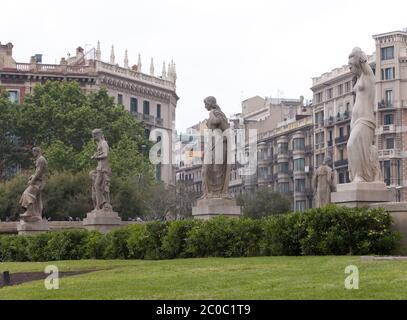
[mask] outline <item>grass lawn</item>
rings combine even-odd
[[[407,299],[407,261],[363,261],[358,257],[264,257],[228,259],[217,258],[162,261],[141,261],[137,260],[123,261],[66,261],[46,263],[0,263],[0,273],[8,269],[11,273],[20,272],[43,272],[47,264],[57,265],[61,272],[94,269],[99,271],[60,279],[60,290],[46,290],[43,281],[37,281],[0,289],[0,299],[190,299],[194,300],[217,299],[341,299]],[[344,289],[345,269],[347,265],[356,265],[359,269],[360,277],[359,290],[348,290]]]

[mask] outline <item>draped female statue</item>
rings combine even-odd
[[[374,144],[375,138],[375,131],[376,125],[374,112],[375,94],[375,79],[373,71],[368,63],[366,54],[359,48],[354,48],[349,57],[349,64],[351,72],[355,75],[353,91],[355,95],[355,103],[352,111],[351,126],[351,131],[347,146],[350,177],[352,182],[369,182],[380,181],[380,170],[377,149]]]
[[[228,191],[231,166],[228,163],[228,157],[230,146],[227,137],[227,132],[230,127],[229,123],[225,115],[217,104],[215,97],[209,96],[204,101],[205,107],[209,112],[209,117],[207,121],[207,126],[209,130],[208,140],[205,145],[204,158],[204,163],[202,167],[203,191],[203,195],[202,199],[215,198],[229,198],[230,196]]]

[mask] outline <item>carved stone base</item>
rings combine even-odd
[[[115,228],[121,227],[122,223],[121,219],[117,212],[102,210],[95,210],[87,214],[87,217],[83,221],[83,227],[86,229],[91,231],[96,230],[102,233],[107,233]]]
[[[48,232],[50,229],[47,220],[36,217],[24,217],[22,218],[17,226],[17,230],[19,235],[28,235],[41,233]]]
[[[337,185],[337,192],[331,194],[332,203],[348,207],[368,207],[372,204],[380,203],[384,203],[392,201],[392,195],[390,190],[388,190],[384,182],[363,182],[359,183],[353,183]]]
[[[192,214],[195,219],[207,220],[219,216],[223,216],[237,218],[241,216],[241,208],[235,204],[237,203],[234,199],[220,198],[213,198],[211,199],[202,199],[197,201],[197,206],[192,208]]]

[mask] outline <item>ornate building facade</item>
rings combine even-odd
[[[42,55],[34,55],[28,63],[15,62],[12,54],[13,44],[0,45],[0,86],[9,91],[10,99],[16,102],[22,102],[26,94],[30,94],[37,83],[44,84],[47,80],[60,81],[77,81],[85,92],[90,92],[105,87],[110,96],[114,97],[116,103],[122,105],[138,119],[144,126],[146,136],[150,136],[150,132],[155,128],[163,130],[168,134],[169,145],[170,163],[157,165],[155,169],[157,179],[163,181],[169,185],[175,185],[175,167],[172,160],[172,136],[175,129],[175,112],[178,98],[176,91],[176,81],[177,77],[175,64],[171,62],[166,68],[165,62],[160,76],[155,75],[153,60],[151,59],[149,74],[142,72],[141,56],[138,56],[138,64],[130,68],[127,50],[125,54],[123,67],[116,63],[114,49],[112,45],[109,62],[104,62],[101,57],[100,42],[97,47],[85,53],[83,47],[76,48],[76,56],[61,59],[59,64],[42,64]]]

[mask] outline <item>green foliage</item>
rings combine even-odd
[[[167,232],[163,239],[162,244],[162,250],[165,257],[169,259],[180,258],[187,258],[192,257],[192,254],[187,252],[187,241],[190,230],[201,224],[202,222],[198,220],[182,220],[180,221],[174,221],[169,223]]]
[[[104,258],[109,259],[127,259],[129,256],[129,251],[128,247],[127,242],[129,235],[129,228],[121,228],[112,231],[106,235],[106,246],[104,254]]]
[[[27,186],[28,177],[22,175],[18,176],[11,180],[6,182],[0,182],[0,219],[3,221],[8,217],[16,219],[19,215],[19,214],[23,213],[19,203],[20,198],[23,192]]]
[[[258,254],[260,249],[258,245],[262,235],[262,230],[258,221],[247,219],[231,219],[223,217],[217,217],[194,227],[189,233],[187,243],[187,252],[196,257],[228,257],[251,256]]]
[[[289,199],[283,195],[279,193],[275,192],[269,188],[259,188],[254,195],[246,194],[239,195],[237,199],[238,205],[242,206],[244,215],[251,218],[257,219],[271,215],[287,213],[291,210],[291,203]]]
[[[134,225],[129,228],[130,234],[128,241],[128,245],[130,253],[130,257],[137,259],[150,259],[152,260],[161,259],[165,256],[162,249],[162,241],[166,234],[167,230],[167,224],[165,223],[156,221],[143,225]]]
[[[394,253],[400,243],[400,235],[391,230],[392,221],[390,215],[382,210],[353,209],[333,206],[310,210],[306,212],[272,216],[261,219],[240,218],[236,219],[220,217],[205,221],[190,220],[167,222],[154,222],[132,225],[112,231],[104,236],[98,232],[78,231],[52,232],[27,237],[15,236],[0,236],[0,261],[34,261],[92,259],[164,259],[210,257],[244,257],[265,255],[282,256],[290,256],[309,255],[313,256],[334,255],[386,255]]]
[[[32,146],[41,146],[49,163],[50,172],[68,171],[72,172],[89,171],[90,167],[95,166],[95,161],[90,161],[90,156],[95,152],[96,146],[92,140],[91,131],[96,128],[102,128],[112,150],[111,156],[112,166],[116,176],[123,176],[151,171],[151,167],[147,157],[141,154],[142,146],[150,147],[150,142],[144,138],[144,129],[140,122],[121,106],[115,105],[113,98],[109,97],[107,91],[103,89],[87,95],[76,82],[64,82],[49,81],[42,85],[36,85],[31,96],[27,96],[23,105],[15,105],[10,103],[4,93],[0,93],[0,175],[5,164],[16,163],[22,164],[25,169],[33,165],[26,160],[30,158],[29,151]]]
[[[83,218],[86,214],[92,210],[92,205],[89,174],[85,172],[74,173],[66,172],[60,172],[49,177],[47,184],[44,190],[43,200],[44,202],[44,215],[47,217],[58,218],[62,218],[70,216]]]

